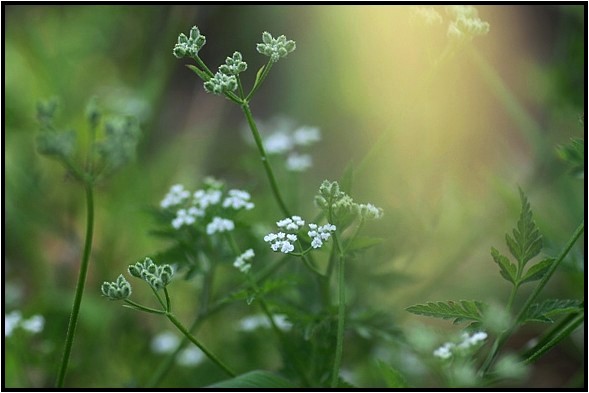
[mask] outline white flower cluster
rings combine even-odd
[[[231,220],[219,217],[213,217],[212,221],[207,225],[206,230],[207,235],[211,235],[215,233],[220,232],[232,231],[234,228],[234,222]]]
[[[252,259],[255,255],[253,249],[248,249],[243,253],[239,256],[236,259],[233,265],[235,267],[239,270],[244,273],[247,273],[251,268],[251,264],[246,261],[248,261]]]
[[[44,327],[45,321],[44,317],[40,315],[34,315],[27,319],[23,319],[20,311],[16,310],[4,315],[4,331],[5,337],[10,337],[17,328],[21,328],[26,331],[32,333],[38,333],[42,331]]]
[[[271,324],[266,315],[260,314],[246,317],[240,320],[239,325],[239,330],[247,332],[253,331],[259,328],[270,328]],[[292,329],[292,323],[288,321],[287,316],[283,314],[274,314],[273,317],[274,322],[279,329],[284,331]]]
[[[467,333],[463,333],[461,337],[461,342],[457,343],[451,342],[447,342],[435,350],[434,349],[433,355],[442,359],[447,359],[451,357],[457,350],[464,351],[476,346],[485,341],[488,336],[486,332],[480,331],[474,333],[471,335]]]
[[[319,189],[319,193],[315,198],[315,202],[318,207],[326,211],[330,210],[335,214],[339,216],[352,215],[357,215],[364,219],[380,219],[383,215],[383,210],[370,203],[366,204],[358,204],[347,194],[341,190],[339,185],[336,181],[332,182],[324,180]]]
[[[271,233],[265,236],[264,239],[265,242],[271,243],[271,249],[276,252],[280,251],[281,252],[287,254],[294,251],[294,246],[292,243],[297,241],[297,236],[294,234],[286,234],[283,232],[279,232],[277,233]]]
[[[259,121],[258,124],[263,136],[264,146],[267,153],[275,155],[285,155],[286,159],[284,164],[286,169],[293,172],[302,172],[310,168],[313,163],[311,155],[306,153],[300,152],[301,148],[305,148],[321,140],[321,133],[318,127],[304,126],[296,127],[293,121],[283,117],[279,117],[264,123]]]
[[[308,231],[308,235],[312,238],[311,246],[316,249],[321,247],[324,241],[327,241],[331,236],[331,232],[334,232],[336,230],[336,226],[328,223],[328,224],[319,227],[314,223],[309,224],[310,231]]]
[[[270,233],[264,237],[264,241],[270,244],[272,250],[276,252],[289,253],[295,250],[293,243],[297,241],[299,237],[294,233],[287,233],[280,231],[276,233]],[[331,236],[331,232],[336,231],[336,226],[328,223],[322,226],[319,226],[314,223],[309,223],[308,226],[309,230],[307,233],[312,240],[311,245],[314,249],[320,248]],[[293,216],[276,222],[276,225],[281,229],[285,231],[297,232],[305,226],[305,221],[299,216]]]
[[[165,331],[152,338],[150,346],[153,352],[159,354],[168,354],[174,352],[180,343],[179,337],[174,333],[170,331]],[[178,356],[176,358],[176,363],[181,366],[196,366],[204,360],[204,355],[200,349],[192,347],[188,347],[179,352]]]
[[[218,232],[229,231],[234,229],[234,224],[232,220],[219,216],[224,213],[231,214],[231,211],[250,210],[255,207],[248,192],[236,189],[230,189],[225,196],[222,190],[223,184],[213,179],[209,179],[205,181],[205,188],[197,190],[192,194],[180,184],[173,185],[160,203],[160,207],[164,209],[176,208],[176,214],[171,222],[172,228],[179,229],[183,226],[190,226],[196,223],[199,219],[206,222],[206,217],[212,217],[211,221],[206,225],[206,230],[208,235]]]

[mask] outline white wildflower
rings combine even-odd
[[[442,359],[447,359],[451,357],[452,355],[452,350],[454,347],[456,345],[450,342],[447,342],[435,350],[434,349],[433,355]]]
[[[184,189],[183,185],[177,184],[171,187],[169,191],[164,198],[160,203],[161,208],[166,208],[180,204],[189,197],[190,193]]]
[[[4,331],[5,337],[7,337],[11,336],[12,332],[19,326],[22,318],[22,315],[20,311],[16,310],[4,315]]]
[[[331,232],[333,232],[336,230],[336,226],[328,223],[328,224],[318,227],[317,224],[311,223],[309,225],[310,231],[306,232],[312,238],[311,245],[314,249],[320,248],[323,244],[323,242],[328,240],[331,236]]]
[[[207,225],[206,229],[207,235],[211,235],[217,232],[224,232],[233,230],[235,226],[233,221],[219,217],[214,217],[212,221]]]
[[[321,136],[319,128],[315,127],[306,126],[302,126],[295,130],[292,134],[292,139],[294,144],[304,146],[317,142],[321,140]]]
[[[206,210],[208,206],[213,205],[220,203],[222,195],[222,191],[215,189],[211,189],[207,190],[198,190],[194,192],[193,197],[193,201],[196,206],[203,210]]]
[[[286,218],[277,222],[277,226],[286,230],[293,231],[297,231],[300,227],[304,226],[305,222],[300,216],[293,216],[290,218]]]
[[[43,316],[39,315],[34,315],[28,319],[22,321],[21,323],[21,327],[25,330],[32,333],[39,333],[43,330],[45,322],[45,320]]]
[[[189,213],[186,209],[179,209],[176,214],[176,217],[172,220],[172,225],[175,229],[179,229],[182,225],[190,225],[194,223],[195,221],[195,217]]]
[[[248,249],[243,253],[239,256],[236,259],[233,265],[235,267],[241,271],[241,272],[246,273],[251,269],[251,264],[246,262],[255,256],[253,249]]]
[[[476,332],[471,335],[467,333],[463,333],[461,337],[462,341],[458,345],[459,348],[463,349],[467,349],[471,347],[475,346],[482,342],[486,340],[487,336],[488,336],[486,332],[480,331]]]
[[[249,193],[242,190],[232,189],[228,191],[228,195],[223,201],[222,206],[225,208],[230,207],[236,210],[243,208],[250,210],[254,208],[254,204],[250,201],[251,197]]]
[[[193,347],[188,347],[180,352],[177,357],[176,362],[178,365],[186,367],[193,367],[199,364],[204,360],[205,356],[201,350],[197,348]]]
[[[292,148],[294,143],[290,135],[283,131],[278,131],[267,136],[264,140],[264,145],[266,150],[268,154],[281,154],[290,151]]]
[[[239,325],[239,330],[248,332],[255,330],[259,328],[270,328],[271,324],[267,316],[260,314],[256,315],[250,316],[244,318],[240,320]],[[289,322],[286,315],[282,314],[274,314],[273,317],[274,322],[280,330],[290,330],[292,327],[292,323]]]
[[[306,170],[312,166],[312,157],[308,154],[304,154],[292,153],[287,157],[286,164],[286,169],[293,172],[302,172]]]
[[[164,354],[173,352],[177,347],[180,341],[177,335],[170,331],[165,331],[152,338],[150,345],[152,351],[156,353]]]

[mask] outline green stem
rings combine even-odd
[[[57,383],[57,388],[63,387],[76,329],[80,307],[85,285],[92,245],[94,220],[93,184],[90,180],[85,183],[86,200],[87,214],[85,244],[77,283],[75,296],[67,331],[65,345],[62,360],[58,374]]]
[[[279,206],[285,216],[290,217],[291,215],[280,193],[272,168],[270,164],[260,135],[255,122],[248,103],[246,102],[240,106],[244,113],[255,141],[260,154],[261,159],[275,199]]]
[[[515,319],[515,321],[511,327],[498,336],[493,344],[492,348],[480,369],[479,374],[483,375],[488,371],[498,354],[500,349],[515,330],[523,321],[523,319],[528,310],[553,274],[558,266],[566,256],[583,231],[584,231],[584,221],[577,228],[555,262],[551,266],[540,282],[528,298]]]
[[[169,312],[165,314],[170,321],[183,333],[186,338],[187,338],[201,350],[202,350],[205,355],[218,366],[226,372],[229,376],[234,377],[237,375],[230,369],[219,359],[212,353],[191,334],[181,323],[173,314]]]
[[[171,302],[168,291],[166,287],[163,288],[164,291],[166,303],[166,310],[169,312],[171,312]]]
[[[164,310],[169,311],[171,311],[170,310],[166,308],[166,305],[159,294],[158,293],[156,289],[154,289],[150,284],[150,287],[152,291],[161,305]]]
[[[272,67],[273,63],[270,59],[265,67],[259,80],[258,79],[250,92],[245,99],[245,103],[249,103],[251,99],[255,93],[262,84],[266,78],[269,73],[269,72]]]
[[[126,303],[130,305],[128,306],[123,305],[123,307],[131,308],[140,311],[157,314],[164,314],[167,312],[163,310],[158,310],[153,308],[141,305],[132,301],[128,299],[123,300]]]
[[[564,320],[550,332],[548,334],[546,338],[536,345],[533,349],[529,351],[524,361],[524,364],[528,364],[533,362],[546,352],[556,345],[565,338],[569,336],[580,324],[584,322],[584,313],[577,313],[569,316]]]
[[[549,280],[556,270],[558,266],[564,259],[575,243],[580,236],[584,231],[584,220],[577,228],[562,251],[557,259],[550,267],[546,273],[533,291],[528,298],[517,317],[515,322],[520,323],[527,312],[529,308],[546,285]]]
[[[334,241],[339,251],[338,264],[338,282],[339,294],[337,335],[336,342],[336,349],[332,374],[331,384],[331,388],[336,388],[338,384],[339,371],[341,364],[343,349],[344,324],[345,312],[345,292],[344,269],[345,264],[344,255],[336,233],[334,233]]]

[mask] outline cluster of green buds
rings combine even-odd
[[[109,116],[103,123],[103,130],[100,140],[95,140],[98,127],[103,116],[97,106],[95,98],[92,98],[86,108],[85,112],[91,135],[91,148],[86,152],[88,156],[85,164],[77,163],[75,159],[76,151],[76,132],[73,130],[61,131],[54,124],[57,107],[57,99],[52,99],[45,102],[40,102],[37,106],[37,116],[40,126],[40,132],[36,138],[37,149],[39,153],[61,161],[67,169],[80,180],[96,179],[100,175],[108,175],[134,159],[140,133],[139,123],[133,118],[122,116]],[[101,159],[100,165],[96,164]]]
[[[235,51],[232,57],[227,57],[225,63],[219,67],[219,71],[224,74],[229,75],[236,75],[247,70],[247,63],[243,61],[241,52]]]
[[[71,130],[67,131],[57,131],[54,126],[54,120],[58,105],[56,97],[51,99],[37,104],[37,118],[40,125],[41,133],[36,136],[37,149],[40,154],[48,156],[65,161],[70,160],[74,153],[76,141],[76,136],[75,132]]]
[[[176,58],[182,58],[186,56],[192,57],[196,57],[198,53],[206,43],[206,37],[200,34],[198,27],[194,26],[191,29],[188,37],[182,32],[178,37],[177,43],[173,49],[173,53]]]
[[[258,52],[266,56],[270,57],[272,62],[277,62],[281,58],[285,57],[296,49],[296,43],[292,40],[288,40],[283,34],[276,38],[273,38],[271,34],[265,31],[262,35],[262,43],[258,43],[256,48]]]
[[[167,264],[157,266],[149,257],[146,257],[143,262],[138,262],[133,265],[129,265],[128,270],[132,276],[143,279],[145,281],[156,291],[165,288],[170,281],[173,275],[173,270],[171,266]]]
[[[315,198],[315,202],[319,208],[327,212],[331,211],[334,216],[340,220],[345,220],[352,219],[357,216],[363,219],[378,219],[382,217],[383,213],[382,209],[377,207],[372,204],[361,204],[357,203],[346,193],[340,189],[339,183],[335,181],[331,182],[324,179],[319,189],[319,193]]]
[[[210,79],[204,83],[204,87],[207,92],[221,95],[227,92],[231,92],[236,90],[238,86],[237,75],[247,69],[247,63],[243,61],[241,53],[236,51],[232,57],[227,57],[225,64],[221,65],[218,72]]]
[[[130,284],[121,273],[115,282],[104,282],[101,287],[102,294],[111,300],[123,300],[128,298],[131,294],[131,286]]]

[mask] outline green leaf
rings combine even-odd
[[[509,261],[509,259],[501,254],[498,250],[493,247],[491,249],[491,254],[495,262],[499,265],[500,269],[500,274],[508,281],[516,285],[517,283],[517,269],[515,265]]]
[[[469,320],[480,322],[482,321],[482,314],[483,310],[486,306],[482,303],[478,301],[470,301],[462,300],[458,302],[451,301],[443,302],[429,302],[425,304],[416,305],[406,308],[407,311],[416,314],[445,319],[454,319],[454,324]]]
[[[577,138],[572,138],[570,144],[560,146],[556,149],[560,158],[568,162],[572,166],[570,171],[573,176],[582,178],[584,177],[585,159],[585,147],[583,139]]]
[[[278,389],[287,388],[296,388],[296,386],[290,381],[284,378],[269,372],[261,370],[254,370],[227,380],[222,381],[209,386],[213,388],[228,388],[232,389],[241,388],[263,388]]]
[[[542,237],[539,232],[533,219],[533,215],[527,198],[520,188],[520,195],[522,208],[519,219],[517,223],[517,227],[512,231],[513,237],[508,234],[506,236],[506,241],[511,253],[517,260],[521,269],[531,259],[538,255],[542,248]]]
[[[523,318],[523,322],[545,322],[552,323],[553,321],[552,317],[559,314],[583,311],[582,310],[581,301],[573,299],[548,299],[541,303],[532,304]]]
[[[261,83],[261,79],[265,65],[263,65],[257,72],[254,84],[254,86],[252,89],[252,90],[256,89],[259,83]]]
[[[383,362],[384,361],[377,360],[377,363],[382,376],[384,377],[387,388],[410,388],[406,381],[404,377],[398,370]]]
[[[197,67],[193,65],[189,64],[187,64],[186,67],[187,67],[195,73],[204,81],[208,81],[210,78],[211,77],[204,72]]]
[[[554,258],[547,258],[529,268],[525,275],[521,280],[520,283],[530,282],[542,279],[554,261]]]
[[[346,247],[346,252],[361,250],[369,248],[379,244],[385,240],[382,238],[371,237],[363,236],[365,237],[360,236],[353,239]]]

